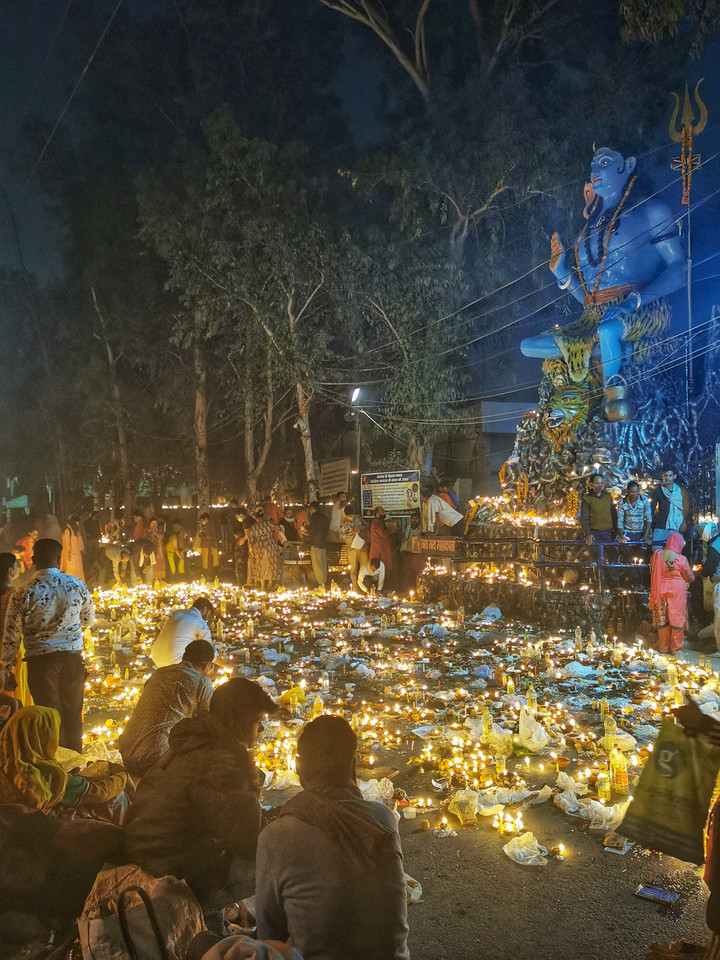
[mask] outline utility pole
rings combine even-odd
[[[708,117],[707,107],[699,96],[699,89],[702,79],[695,86],[694,99],[700,115],[696,124],[687,84],[685,86],[682,114],[680,120],[680,129],[676,127],[680,104],[680,97],[675,93],[671,94],[675,99],[675,105],[669,124],[669,133],[671,140],[681,144],[681,153],[679,157],[674,157],[671,162],[672,169],[681,171],[682,195],[681,203],[687,206],[687,248],[686,271],[687,305],[686,382],[686,406],[689,419],[692,398],[694,393],[694,383],[692,337],[692,244],[691,221],[691,187],[693,170],[699,167],[701,162],[700,154],[693,152],[694,138],[704,130]]]

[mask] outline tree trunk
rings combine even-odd
[[[296,386],[299,416],[297,422],[305,457],[305,468],[309,503],[317,499],[317,480],[313,455],[309,416],[309,411],[312,395],[306,391],[299,380]]]
[[[266,408],[263,415],[264,425],[264,433],[263,446],[256,461],[254,441],[255,439],[252,394],[250,388],[246,388],[245,401],[245,456],[246,466],[248,503],[254,502],[257,489],[257,482],[262,472],[272,443],[274,403],[273,381],[270,352],[268,349],[265,390],[266,396]]]
[[[252,506],[255,502],[257,486],[257,474],[255,468],[254,433],[254,423],[252,398],[250,388],[246,387],[244,416],[245,424],[244,440],[246,475],[247,497],[248,505]]]
[[[117,374],[117,364],[121,355],[116,356],[107,334],[106,321],[99,307],[94,287],[91,289],[95,310],[99,320],[102,333],[102,341],[105,345],[108,359],[111,391],[111,404],[115,418],[118,438],[118,452],[122,487],[124,498],[124,507],[126,516],[131,517],[134,506],[134,492],[130,477],[127,435],[124,420],[121,390]]]
[[[198,505],[200,512],[206,511],[210,505],[210,485],[208,461],[207,428],[207,391],[206,387],[207,373],[204,351],[197,335],[198,320],[196,320],[196,334],[194,346],[195,394],[194,430],[198,493]]]
[[[417,438],[413,438],[409,441],[408,448],[408,457],[410,469],[420,471],[421,474],[430,475],[432,469],[433,449],[433,442],[425,438],[421,439]]]

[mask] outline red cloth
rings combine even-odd
[[[655,550],[651,558],[651,584],[649,606],[651,612],[666,608],[666,622],[658,625],[658,650],[663,653],[669,652],[675,653],[682,649],[684,639],[683,633],[687,625],[687,584],[694,581],[694,575],[687,560],[681,553],[684,543],[682,536],[678,533],[672,533],[668,538],[664,549]],[[663,557],[664,551],[670,551],[671,557]]]
[[[370,550],[369,559],[379,558],[385,565],[387,571],[392,569],[392,549],[391,536],[386,526],[385,520],[380,518],[374,518],[371,524],[370,535]]]

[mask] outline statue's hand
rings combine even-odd
[[[642,303],[641,295],[637,291],[633,291],[621,301],[608,307],[605,311],[599,325],[605,324],[617,318],[623,318],[628,316],[638,310]]]
[[[551,253],[549,264],[550,271],[554,273],[557,268],[564,253],[564,247],[557,232],[554,232],[551,237],[550,245]]]

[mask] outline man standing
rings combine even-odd
[[[620,551],[624,563],[626,563],[639,552],[644,554],[651,540],[652,508],[648,497],[640,493],[640,488],[638,482],[632,481],[627,484],[626,494],[620,501],[617,508],[618,526],[617,540],[622,544]]]
[[[0,669],[6,677],[5,685],[14,683],[12,673],[21,637],[24,641],[28,671],[28,685],[35,704],[54,708],[61,714],[60,745],[78,752],[82,752],[82,713],[85,671],[83,659],[83,629],[94,622],[94,609],[87,586],[80,580],[58,570],[62,546],[56,540],[40,539],[34,544],[33,559],[37,571],[26,584],[16,590],[9,602],[0,657]]]
[[[361,517],[355,518],[353,505],[349,504],[344,507],[343,516],[339,528],[340,540],[345,543],[351,581],[353,590],[358,591],[358,572],[368,561],[368,548],[367,531]]]
[[[199,597],[190,608],[175,610],[166,619],[151,648],[151,657],[157,668],[180,663],[187,645],[195,640],[204,640],[211,644],[212,638],[208,623],[213,619],[215,612],[212,603],[205,597]]]
[[[600,552],[597,548],[599,544],[608,545],[613,543],[617,534],[617,511],[611,495],[606,489],[604,479],[600,473],[592,473],[589,478],[589,489],[581,500],[580,515],[580,522],[587,545],[593,548],[592,553],[595,560],[599,558]],[[607,564],[611,559],[608,555],[609,551],[604,550],[604,560]],[[617,580],[615,575],[612,580]]]
[[[364,801],[356,783],[355,764],[357,738],[346,719],[327,715],[313,721],[301,732],[297,746],[297,770],[303,790],[284,804],[278,817],[265,827],[257,840],[256,901],[258,938],[284,941],[289,939],[306,960],[407,960],[407,906],[400,839],[393,813],[381,803]]]
[[[347,496],[345,492],[338,492],[332,506],[329,527],[329,540],[332,542],[337,542],[341,539],[339,533],[340,525],[342,521],[344,509],[347,503]]]
[[[638,544],[644,541],[649,542],[651,538],[652,514],[652,508],[648,497],[640,493],[639,483],[632,481],[626,485],[626,495],[621,499],[617,509],[618,538],[621,543]]]
[[[326,588],[328,576],[327,555],[327,541],[329,529],[329,520],[322,512],[318,501],[313,501],[309,508],[310,517],[307,526],[307,539],[310,545],[311,563],[318,585],[322,589]]]
[[[653,490],[650,498],[652,509],[652,542],[655,549],[664,547],[669,535],[674,532],[685,534],[690,528],[692,512],[690,497],[688,490],[677,483],[675,470],[669,466],[664,466],[662,470],[662,483]]]
[[[182,719],[196,715],[202,710],[207,710],[214,688],[207,675],[211,669],[215,654],[212,644],[204,640],[194,640],[186,647],[181,662],[160,668],[150,676],[143,688],[140,698],[118,742],[124,766],[133,778],[142,778],[169,749],[169,735],[172,728]]]

